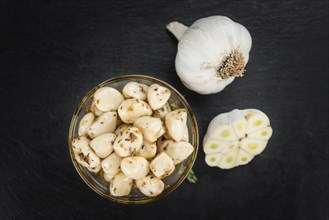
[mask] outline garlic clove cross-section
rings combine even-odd
[[[138,180],[136,180],[136,184],[138,189],[145,195],[150,197],[154,197],[160,194],[164,189],[164,184],[162,180],[152,175],[150,175]]]
[[[175,64],[176,71],[183,84],[188,88],[200,94],[210,94],[219,92],[232,82],[236,77],[240,77],[244,75],[246,65],[248,61],[252,42],[250,34],[246,28],[240,24],[224,16],[210,16],[196,21],[189,27],[175,21],[168,24],[167,28],[179,41]]]
[[[213,119],[210,123],[206,134],[203,141],[203,149],[206,155],[205,161],[208,165],[213,167],[216,166],[223,169],[230,169],[237,166],[247,164],[257,155],[263,152],[273,132],[270,125],[270,121],[266,114],[256,109],[236,110],[231,111],[231,112],[220,114]]]
[[[144,116],[148,116],[152,115],[152,110],[149,105],[145,102],[141,100],[137,99],[125,99],[120,105],[118,111],[118,113],[121,119],[124,123],[132,123],[138,118]]]

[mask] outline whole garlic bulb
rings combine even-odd
[[[182,82],[186,87],[200,94],[210,94],[220,92],[237,77],[243,76],[249,57],[249,52],[251,48],[252,40],[250,34],[246,28],[240,24],[233,21],[227,17],[223,16],[212,16],[197,20],[189,27],[175,21],[168,24],[167,29],[179,40],[178,47],[175,63],[176,71]]]

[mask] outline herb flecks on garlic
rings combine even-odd
[[[250,34],[246,28],[240,24],[224,16],[212,16],[197,20],[189,27],[175,21],[168,24],[167,29],[179,40],[177,53],[175,63],[176,71],[183,84],[188,88],[200,94],[210,94],[219,92],[232,82],[237,77],[242,77],[245,71],[245,66],[248,62],[252,42]]]

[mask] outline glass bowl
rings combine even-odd
[[[184,180],[187,176],[193,165],[198,151],[198,141],[199,139],[197,122],[191,108],[186,100],[178,91],[168,84],[158,79],[149,76],[141,75],[126,75],[124,76],[116,77],[105,81],[100,84],[87,93],[87,94],[78,105],[73,115],[69,130],[68,139],[70,156],[75,167],[80,176],[90,188],[100,195],[112,201],[125,204],[142,204],[152,202],[164,197],[174,191]],[[75,160],[72,145],[72,140],[76,137],[78,137],[78,126],[81,119],[86,112],[90,107],[95,91],[101,87],[108,86],[115,88],[119,91],[122,91],[123,86],[127,83],[132,81],[144,83],[148,85],[156,83],[171,89],[171,96],[168,102],[172,107],[183,108],[187,109],[187,124],[189,135],[189,141],[194,148],[193,153],[185,160],[176,166],[175,171],[169,176],[163,179],[165,186],[164,191],[156,197],[148,197],[142,194],[137,188],[133,188],[130,195],[121,197],[112,196],[109,192],[109,183],[104,180],[102,176],[90,172]]]

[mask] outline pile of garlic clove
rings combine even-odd
[[[121,93],[113,87],[102,87],[95,92],[90,109],[82,118],[79,124],[78,137],[73,140],[72,146],[76,161],[91,172],[102,176],[109,184],[110,194],[114,196],[128,196],[134,185],[146,196],[153,197],[161,194],[165,187],[162,179],[172,174],[176,166],[190,156],[195,148],[190,144],[187,123],[187,109],[180,109],[172,110],[168,102],[172,92],[167,88],[157,84],[148,85],[137,82],[129,82],[123,88]]]

